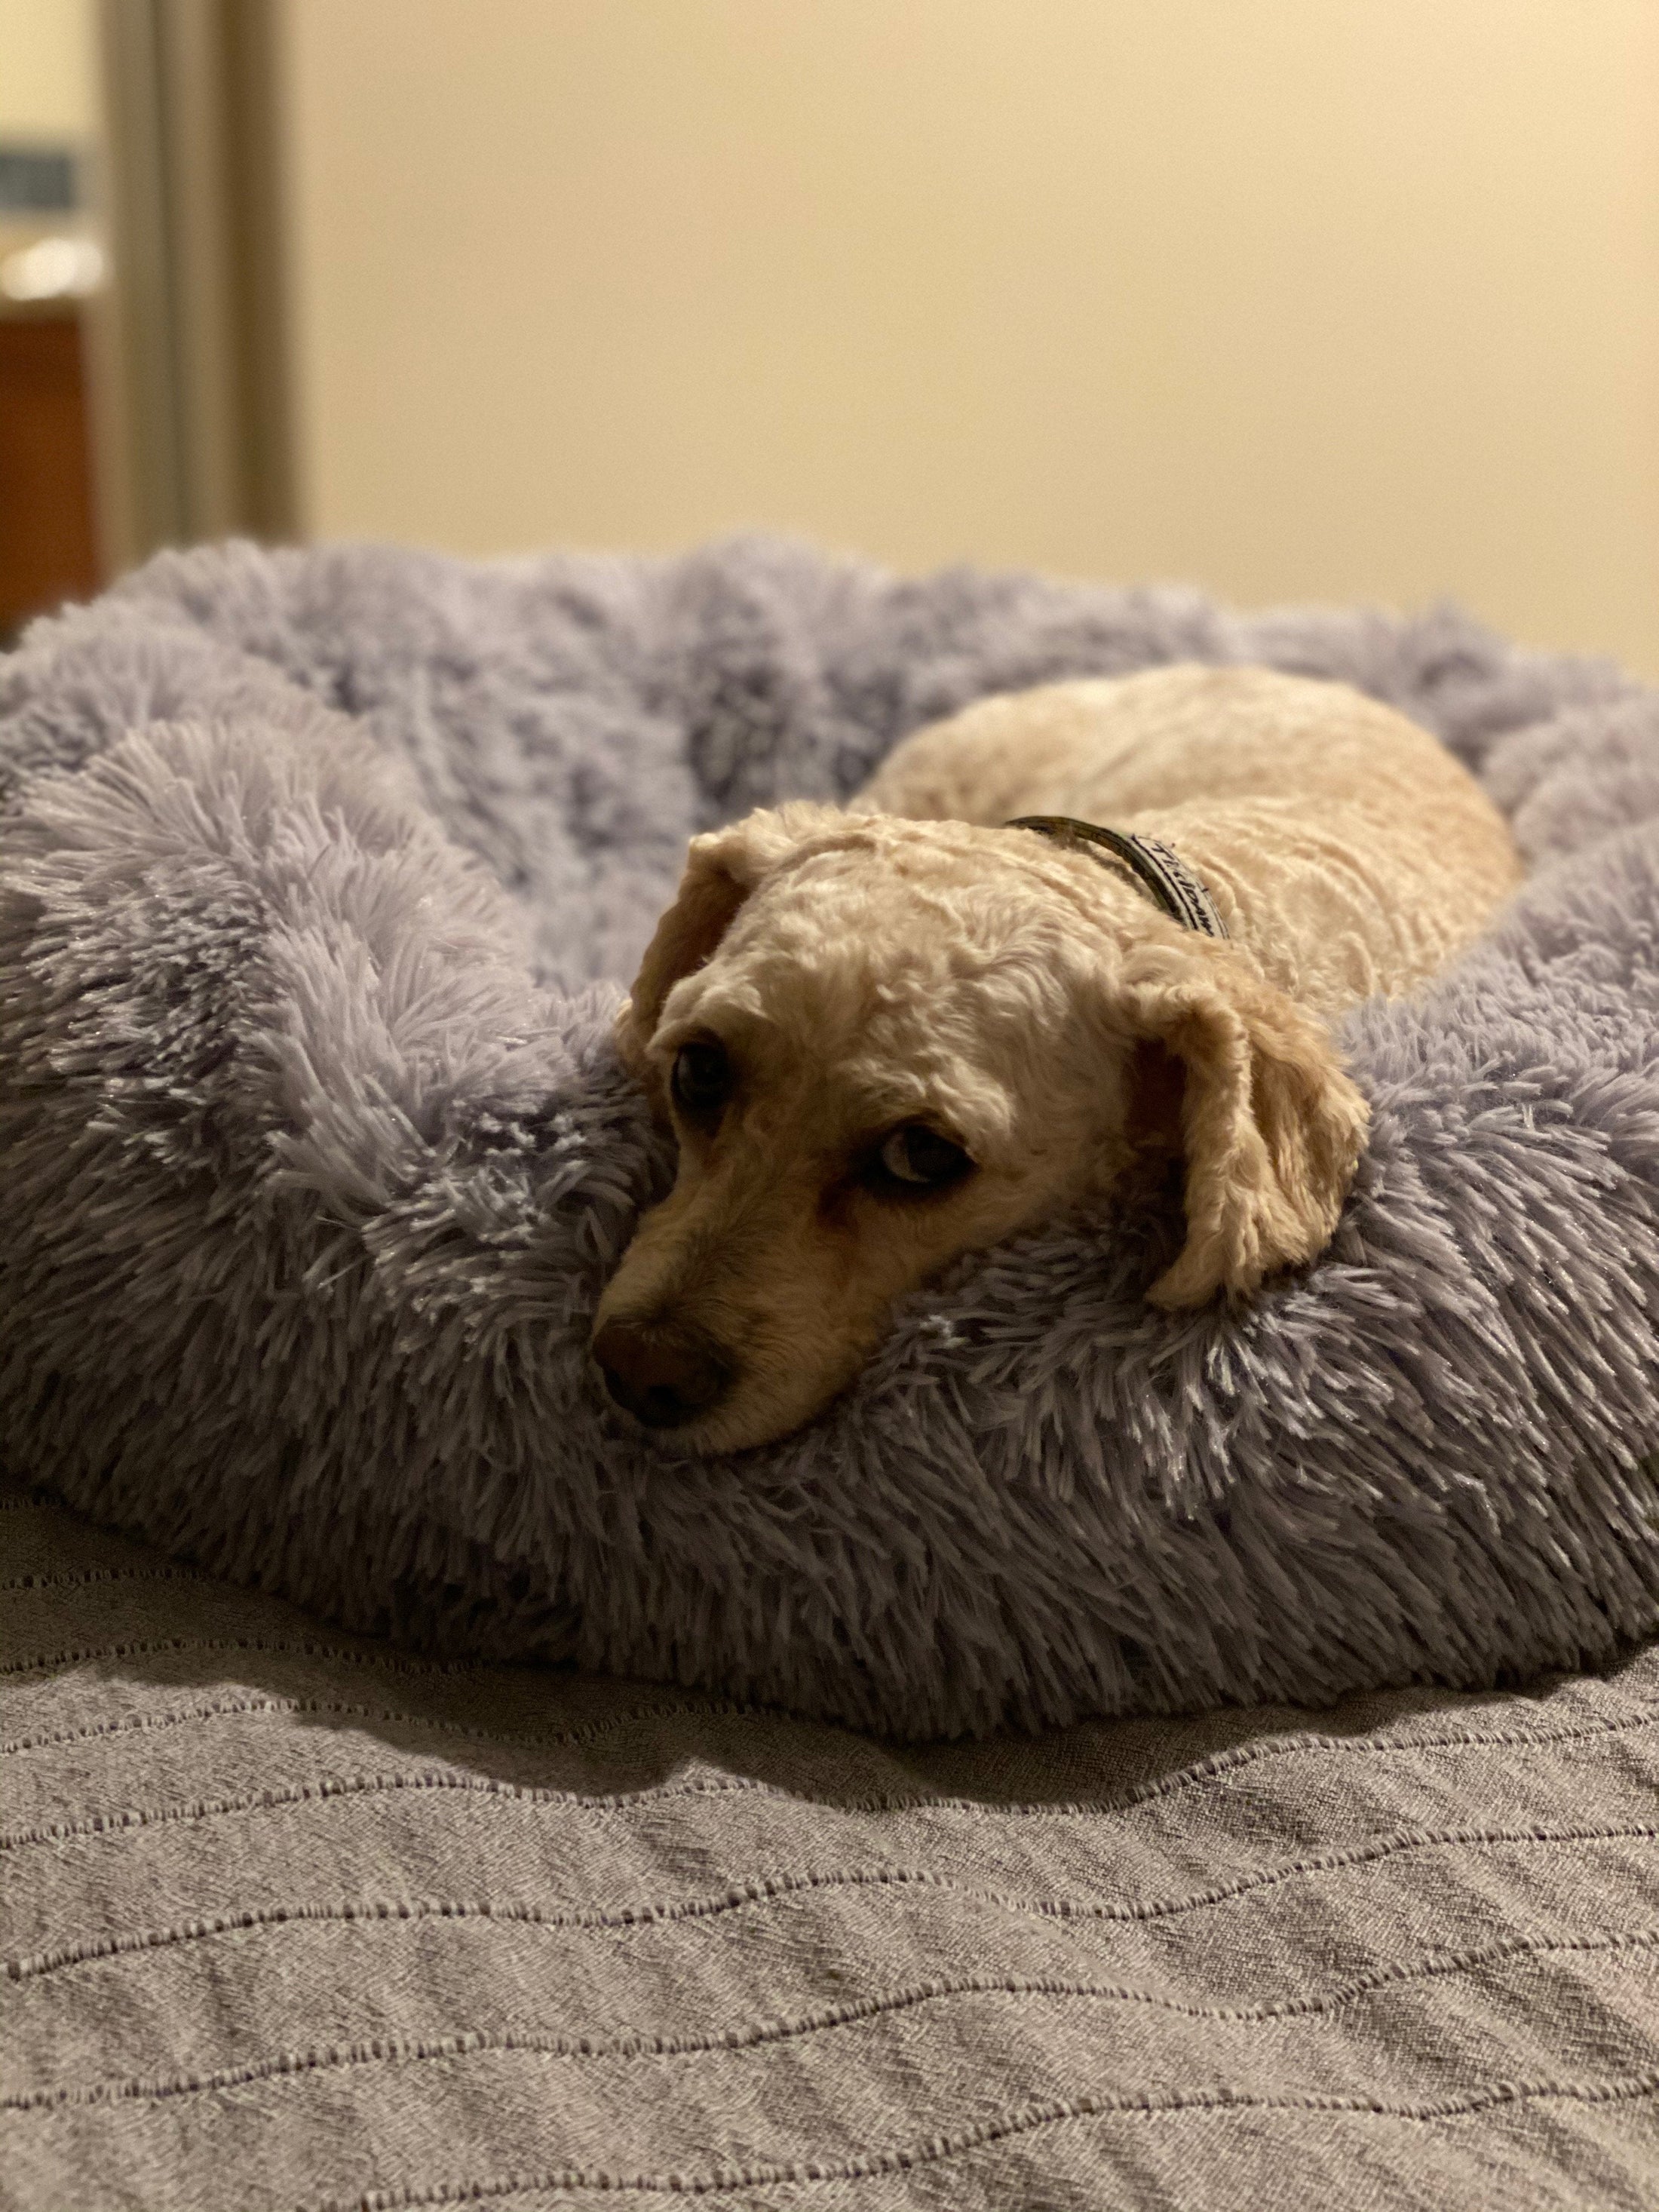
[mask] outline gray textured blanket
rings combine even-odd
[[[426,1662],[342,1634],[13,1495],[3,1510],[5,1977],[0,2069],[0,2204],[15,2212],[301,2212],[481,2203],[524,2211],[690,2199],[756,2212],[1646,2212],[1659,2198],[1659,1651],[1615,1673],[1492,1698],[1396,1692],[1311,1716],[1281,1711],[1087,1724],[1040,1738],[910,1750],[641,1684]]]
[[[913,582],[753,542],[664,562],[551,560],[484,567],[362,548],[271,556],[232,548],[162,560],[0,662],[0,1445],[14,1471],[177,1553],[362,1627],[394,1626],[442,1650],[565,1658],[919,1735],[1252,1698],[1317,1701],[1425,1677],[1471,1687],[1612,1657],[1659,1618],[1659,698],[1603,666],[1524,653],[1451,617],[1227,616],[1198,599],[963,574]],[[609,1017],[696,828],[763,799],[846,793],[905,729],[980,692],[1177,658],[1261,661],[1354,680],[1437,728],[1509,809],[1535,875],[1489,940],[1414,1001],[1360,1009],[1346,1039],[1375,1118],[1368,1160],[1329,1253],[1234,1314],[1157,1315],[1139,1296],[1157,1219],[1089,1218],[978,1256],[906,1304],[866,1374],[819,1422],[767,1451],[690,1464],[623,1425],[585,1350],[597,1292],[665,1164],[609,1042]]]

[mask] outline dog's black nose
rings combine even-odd
[[[709,1409],[725,1392],[732,1378],[732,1369],[696,1335],[668,1325],[611,1320],[597,1334],[592,1349],[612,1397],[645,1425],[659,1429],[681,1425]]]

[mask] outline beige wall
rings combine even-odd
[[[78,140],[92,132],[94,110],[93,42],[90,0],[0,0],[0,133],[23,138]]]
[[[316,532],[385,534],[480,551],[551,543],[665,548],[748,523],[783,526],[911,568],[962,557],[1109,578],[1191,578],[1237,600],[1461,598],[1493,622],[1540,642],[1607,648],[1659,677],[1659,0],[287,0],[306,507]]]

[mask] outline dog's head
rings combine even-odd
[[[775,1439],[807,1419],[851,1379],[872,1348],[890,1303],[951,1260],[1104,1194],[1140,1158],[1183,1155],[1187,1241],[1147,1295],[1162,1306],[1194,1306],[1316,1256],[1330,1237],[1363,1140],[1367,1114],[1322,1027],[1269,985],[1238,949],[1184,932],[1091,860],[1022,832],[789,806],[695,840],[678,899],[660,921],[618,1027],[623,1053],[678,1134],[680,1165],[672,1194],[647,1217],[601,1302],[592,1341],[613,1395],[645,1422],[704,1452]]]

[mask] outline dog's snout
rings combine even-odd
[[[599,1330],[592,1348],[611,1397],[647,1427],[678,1427],[711,1408],[725,1393],[732,1378],[732,1368],[704,1341],[670,1324],[611,1320]]]

